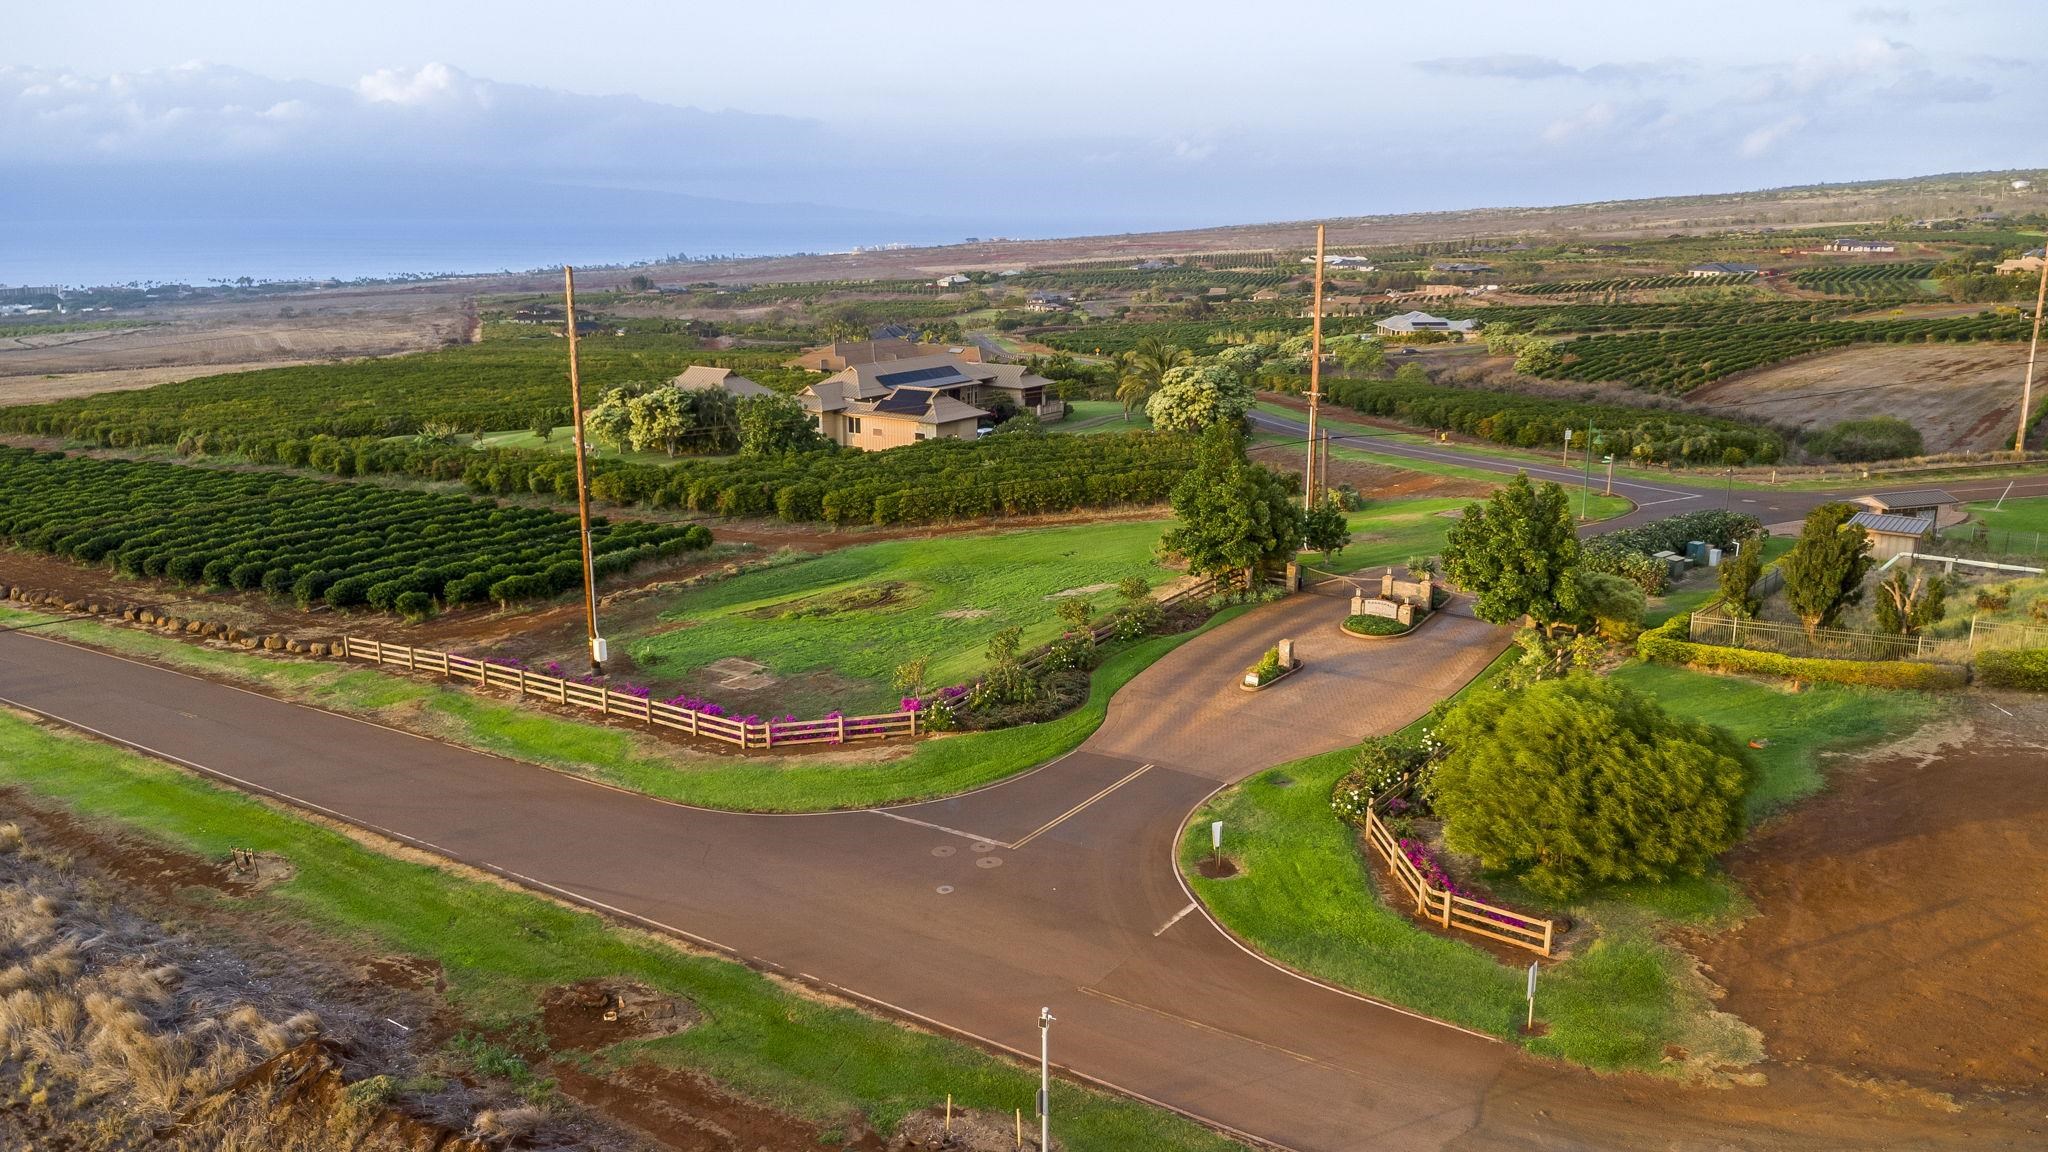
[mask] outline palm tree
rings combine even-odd
[[[1192,365],[1194,357],[1189,350],[1167,343],[1153,335],[1141,339],[1134,348],[1123,356],[1123,370],[1114,397],[1123,404],[1125,420],[1129,422],[1132,409],[1141,404],[1158,388],[1165,374],[1175,367]]]

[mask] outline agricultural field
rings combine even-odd
[[[1689,328],[1684,330],[1585,336],[1555,345],[1562,358],[1555,367],[1536,373],[1547,378],[1592,381],[1620,381],[1647,391],[1683,394],[1719,379],[1805,354],[1856,344],[1915,344],[1995,342],[2025,339],[2026,325],[2019,317],[1988,315],[1954,319],[1905,319],[1864,321],[1758,322]]]
[[[1792,274],[1790,280],[1799,287],[1829,294],[1871,299],[1911,299],[1928,295],[1936,264],[1922,262],[1892,262],[1873,264],[1831,264],[1809,267]]]
[[[1722,416],[1737,417],[1810,432],[1844,421],[1889,416],[1906,420],[1919,430],[1929,453],[1987,451],[2010,447],[2015,430],[2018,392],[2025,361],[2025,346],[2009,343],[1849,346],[1712,382],[1687,393],[1687,402]]]
[[[1117,601],[1116,583],[1136,575],[1156,586],[1176,576],[1153,558],[1163,522],[1135,521],[894,541],[848,548],[792,564],[741,575],[676,597],[644,633],[620,638],[640,675],[718,695],[719,702],[748,711],[766,711],[755,703],[807,715],[837,707],[851,714],[894,709],[890,675],[903,662],[924,657],[933,684],[963,683],[981,672],[987,639],[1007,627],[1021,627],[1026,649],[1059,633],[1058,603],[1066,596],[1084,596],[1101,614]],[[736,690],[720,687],[729,678],[704,669],[735,658],[765,669],[756,685]]]
[[[0,540],[89,565],[103,564],[128,577],[159,578],[194,586],[260,590],[303,607],[369,608],[418,616],[465,603],[547,599],[581,582],[576,518],[540,509],[508,508],[460,496],[326,482],[302,477],[89,458],[0,447]],[[625,571],[636,564],[708,546],[711,536],[702,526],[601,522],[593,527],[594,568],[600,576]]]
[[[1702,287],[1720,287],[1754,282],[1754,274],[1742,274],[1711,277],[1695,277],[1685,274],[1672,275],[1624,277],[1595,280],[1568,280],[1511,285],[1505,290],[1523,295],[1560,295],[1590,293],[1605,293]]]

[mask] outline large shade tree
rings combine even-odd
[[[1196,432],[1218,425],[1239,428],[1255,402],[1255,393],[1250,383],[1235,371],[1221,364],[1208,363],[1173,368],[1165,373],[1158,389],[1147,402],[1147,412],[1155,428],[1163,431]]]
[[[1468,695],[1446,713],[1431,735],[1449,751],[1430,776],[1429,792],[1450,850],[1476,856],[1487,869],[1516,872],[1531,889],[1562,900],[1596,884],[1700,874],[1739,839],[1752,770],[1745,751],[1735,739],[1718,728],[1672,716],[1650,698],[1611,680],[1578,673],[1513,691],[1482,690]]]
[[[1302,545],[1302,510],[1293,503],[1293,485],[1289,480],[1245,459],[1242,432],[1233,424],[1217,424],[1206,430],[1196,464],[1174,488],[1170,500],[1179,521],[1162,536],[1161,550],[1185,559],[1192,574],[1248,578],[1261,563],[1290,560]]]
[[[1833,502],[1818,506],[1806,516],[1799,540],[1780,562],[1786,600],[1801,620],[1809,636],[1819,628],[1833,626],[1842,611],[1862,600],[1862,583],[1873,563],[1869,555],[1869,540],[1864,527],[1850,522],[1860,510],[1849,503]]]
[[[1567,495],[1554,481],[1535,486],[1523,472],[1482,502],[1468,505],[1460,519],[1448,530],[1442,555],[1446,574],[1458,586],[1474,594],[1476,616],[1503,625],[1525,616],[1541,624],[1571,617],[1570,603],[1576,592],[1574,571],[1582,555]]]

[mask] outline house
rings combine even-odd
[[[1251,300],[1255,302],[1268,302],[1280,299],[1280,293],[1277,289],[1265,288],[1252,293]]]
[[[1901,554],[1915,551],[1933,532],[1935,521],[1930,517],[1906,516],[1865,512],[1854,515],[1848,523],[1864,527],[1870,542],[1870,555],[1875,561],[1883,562]]]
[[[1752,276],[1759,273],[1759,267],[1751,264],[1723,262],[1711,262],[1689,266],[1687,270],[1688,275],[1695,278],[1725,276]]]
[[[1474,273],[1495,271],[1490,265],[1483,263],[1461,262],[1441,262],[1431,264],[1432,271],[1447,273]]]
[[[827,345],[807,349],[784,365],[813,371],[839,372],[855,364],[870,364],[928,355],[940,349],[900,337],[886,337],[863,341],[836,341]],[[968,346],[943,350],[970,360],[980,360],[979,347]]]
[[[1153,272],[1165,270],[1175,266],[1172,261],[1150,259],[1141,262],[1133,266],[1133,270],[1148,272]]]
[[[2023,252],[2021,256],[2000,262],[1996,267],[1996,271],[2001,274],[2018,273],[2040,273],[2044,262],[2044,248],[2035,248]]]
[[[1418,310],[1381,319],[1376,325],[1377,332],[1384,335],[1407,335],[1425,332],[1442,332],[1460,336],[1474,330],[1476,322],[1472,320],[1447,320]]]
[[[774,394],[774,390],[738,374],[732,369],[698,365],[688,367],[670,381],[671,386],[686,391],[714,389],[727,392],[736,397],[743,397]]]
[[[1854,502],[1877,514],[1938,520],[1943,510],[1955,507],[1962,502],[1956,497],[1940,489],[1916,489],[1874,494],[1856,498]]]
[[[1883,253],[1893,253],[1897,251],[1895,244],[1885,241],[1848,238],[1837,238],[1824,246],[1823,250],[1833,252],[1868,254]]]
[[[1379,301],[1377,296],[1326,293],[1322,300],[1324,316],[1352,316],[1360,314]],[[1313,316],[1313,303],[1309,302],[1302,310],[1302,315]]]
[[[1369,272],[1376,270],[1376,266],[1371,258],[1362,256],[1326,255],[1323,260],[1325,267],[1350,269]],[[1314,256],[1302,257],[1300,263],[1312,266],[1315,262]]]
[[[870,328],[868,337],[872,340],[893,339],[902,340],[914,340],[917,334],[916,329],[906,325],[893,323],[876,325]]]
[[[1043,313],[1065,311],[1072,307],[1072,297],[1065,293],[1041,290],[1029,293],[1025,307],[1028,312]]]
[[[1435,299],[1458,297],[1468,294],[1466,287],[1452,284],[1423,284],[1414,289],[1387,293],[1388,299],[1395,300],[1412,298]]]
[[[948,351],[890,361],[854,364],[798,393],[798,400],[812,415],[819,432],[840,445],[863,450],[879,450],[935,438],[973,439],[995,405],[1002,404],[1048,421],[1062,418],[1065,404],[1052,394],[1051,382],[1020,365],[979,363]]]
[[[963,287],[973,282],[968,276],[956,273],[936,279],[932,285],[943,289]]]

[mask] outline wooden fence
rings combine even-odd
[[[1551,957],[1556,923],[1457,895],[1431,885],[1402,851],[1398,841],[1380,819],[1375,806],[1368,806],[1366,814],[1366,837],[1385,862],[1398,884],[1414,900],[1416,914],[1430,919],[1446,929],[1458,928]]]
[[[434,652],[352,636],[344,641],[346,656],[470,682],[481,688],[504,688],[561,705],[585,708],[603,715],[629,719],[735,745],[743,749],[769,749],[786,746],[917,736],[917,714],[905,712],[863,716],[838,716],[815,720],[776,720],[753,722],[698,712],[644,697],[449,653]]]

